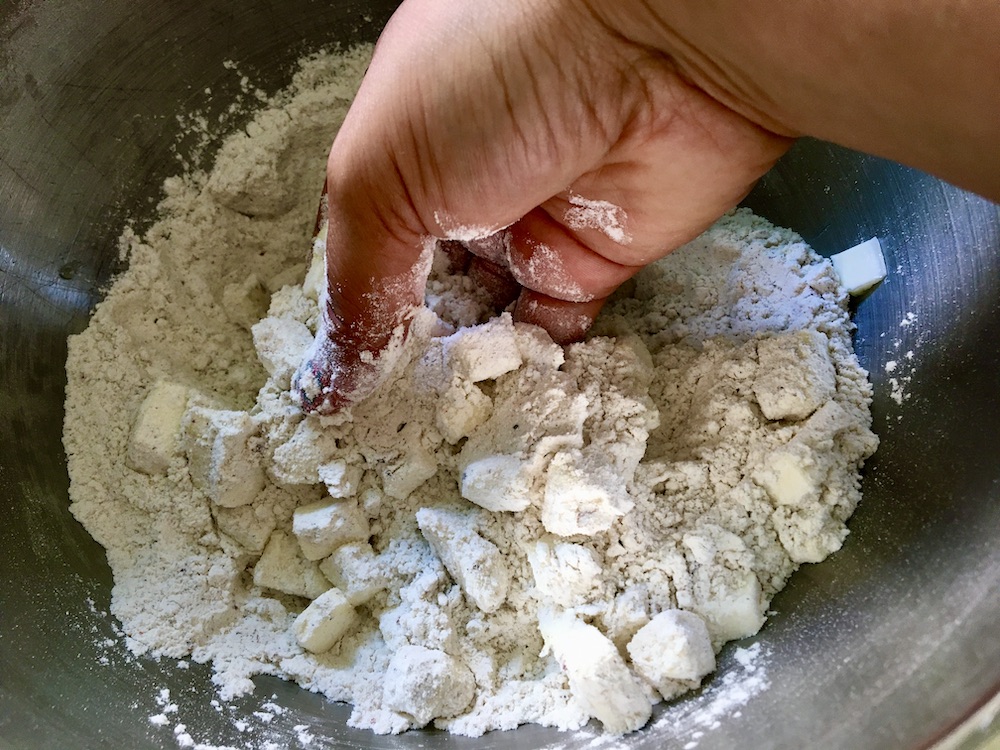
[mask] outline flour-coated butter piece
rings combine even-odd
[[[467,328],[445,339],[444,346],[445,355],[452,364],[456,372],[474,383],[497,378],[519,368],[522,363],[522,357],[518,346],[512,319],[509,313],[504,314],[484,324]]]
[[[459,585],[467,597],[481,610],[488,613],[497,611],[506,599],[511,580],[510,572],[501,552],[494,544],[477,533],[472,527],[471,519],[459,511],[424,508],[417,512],[416,517],[420,530],[451,576]]]
[[[162,380],[155,383],[146,396],[139,409],[130,434],[126,458],[127,465],[131,468],[149,475],[166,475],[172,459],[179,453],[179,436],[182,420],[188,404],[189,389],[182,385]]]
[[[292,530],[299,543],[304,557],[309,560],[319,560],[328,556],[338,547],[349,542],[367,541],[370,534],[368,520],[360,511],[356,502],[349,500],[331,500],[312,503],[296,508],[293,514]]]
[[[471,461],[461,468],[460,489],[463,497],[490,511],[522,511],[531,503],[531,484],[529,475],[525,470],[525,461],[516,455],[499,454],[485,456]]]
[[[567,676],[571,693],[581,708],[591,716],[600,720],[609,734],[622,734],[640,729],[652,715],[650,698],[638,677],[630,670],[615,645],[595,627],[587,624],[567,613],[542,610],[539,614],[539,627],[547,648],[556,659]]]
[[[666,700],[698,686],[703,677],[715,669],[715,655],[708,629],[704,620],[696,614],[677,609],[660,612],[638,631],[628,643],[627,650],[636,672],[656,688]]]
[[[293,629],[296,640],[301,647],[313,653],[322,653],[332,648],[343,636],[357,620],[357,613],[344,594],[336,588],[331,588],[313,600],[303,612],[294,620]]]
[[[250,442],[257,436],[258,426],[247,412],[214,409],[195,405],[188,409],[182,421],[182,441],[189,460],[189,469],[193,483],[205,492],[213,502],[226,507],[233,507],[250,503],[264,487],[265,478],[260,455]]]
[[[273,532],[253,570],[253,582],[258,586],[313,600],[331,588],[331,584],[320,570],[317,563],[306,559],[302,554],[299,546],[294,537],[283,531]]]
[[[283,384],[289,383],[292,375],[302,361],[314,338],[308,327],[299,321],[289,317],[265,317],[251,327],[254,345],[259,359],[266,371],[277,381]]]
[[[442,651],[415,645],[404,645],[392,656],[384,678],[383,703],[389,709],[411,717],[416,727],[424,726],[434,718],[456,716],[470,705],[475,695],[476,684],[474,676],[467,666],[458,659]]]
[[[371,546],[366,542],[352,542],[341,546],[319,564],[320,570],[334,586],[342,591],[352,605],[358,606],[367,602],[387,587],[387,579]]]
[[[757,345],[759,371],[754,383],[753,391],[762,412],[768,420],[804,420],[832,397],[836,391],[836,370],[830,357],[828,336],[814,330],[799,330],[780,334],[761,340]]]

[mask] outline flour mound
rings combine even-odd
[[[107,550],[115,581],[112,606],[135,651],[211,662],[224,700],[253,690],[253,675],[274,674],[353,706],[350,725],[392,734],[428,724],[469,736],[529,723],[577,729],[595,717],[613,734],[645,725],[654,704],[697,687],[715,667],[714,653],[727,641],[755,634],[765,622],[769,601],[801,563],[819,561],[842,546],[846,521],[860,500],[859,469],[878,444],[870,429],[870,386],[852,351],[846,296],[830,267],[793,234],[743,210],[729,214],[701,237],[647,270],[608,304],[588,341],[561,349],[541,330],[492,313],[466,277],[449,275],[445,258],[434,263],[426,297],[392,372],[369,399],[334,417],[305,416],[290,393],[291,377],[317,332],[319,270],[304,257],[329,132],[339,124],[364,69],[369,50],[308,58],[293,84],[222,148],[213,171],[168,179],[158,222],[141,237],[126,233],[130,265],[98,307],[87,330],[70,340],[65,432],[73,513]]]

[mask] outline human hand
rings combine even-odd
[[[422,303],[433,238],[460,240],[477,255],[470,272],[503,287],[508,274],[521,286],[514,318],[543,326],[560,344],[582,337],[609,294],[641,268],[697,235],[741,199],[790,144],[789,137],[769,131],[704,92],[679,73],[673,56],[639,41],[647,20],[640,14],[600,13],[594,5],[568,0],[541,3],[534,0],[407,0],[386,27],[359,93],[332,147],[328,165],[329,230],[327,244],[328,297],[316,344],[294,380],[301,404],[308,411],[332,412],[358,401],[373,391],[388,363],[382,354],[393,335],[402,336],[411,312]]]

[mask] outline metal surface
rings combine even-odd
[[[428,731],[387,739],[344,728],[347,710],[277,680],[260,680],[258,695],[220,713],[208,704],[213,695],[207,668],[129,657],[107,614],[111,578],[101,550],[67,513],[67,477],[60,438],[67,334],[78,331],[116,268],[116,238],[127,217],[147,218],[163,178],[180,168],[174,152],[191,148],[176,115],[196,109],[217,115],[239,91],[239,77],[222,65],[227,59],[267,90],[284,84],[299,53],[335,42],[373,39],[392,3],[238,0],[155,2],[84,0],[72,4],[0,1],[0,553],[0,748],[176,748],[173,732],[150,724],[159,689],[168,687],[189,732],[200,742],[239,747],[261,743],[233,727],[233,712],[257,707],[263,695],[288,708],[269,731],[279,746],[298,747],[293,725],[307,724],[317,746],[345,748],[584,748],[594,737],[527,728],[470,741]],[[865,496],[844,549],[822,564],[804,567],[774,603],[775,614],[757,638],[769,686],[712,726],[698,718],[696,701],[682,701],[660,712],[661,725],[623,740],[616,747],[656,750],[698,742],[698,748],[923,748],[945,739],[973,714],[981,724],[1000,683],[1000,458],[996,435],[1000,434],[1000,213],[996,207],[911,171],[814,142],[800,143],[747,201],[770,219],[797,229],[822,252],[831,253],[874,235],[883,237],[891,277],[857,307],[857,350],[876,387],[875,426],[884,443],[866,471]],[[716,687],[737,667],[730,647],[724,653]],[[965,724],[962,747],[976,746],[975,727]],[[890,377],[897,377],[902,404],[893,401]]]

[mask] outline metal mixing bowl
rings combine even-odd
[[[207,667],[129,656],[108,613],[111,578],[103,553],[69,514],[61,428],[67,334],[79,331],[118,266],[116,239],[126,218],[149,219],[163,179],[179,168],[172,150],[192,147],[175,115],[196,109],[218,114],[239,91],[238,78],[222,65],[228,60],[266,90],[282,87],[300,53],[333,43],[372,40],[391,10],[392,1],[304,0],[79,0],[73,3],[0,1],[0,525],[0,746],[7,748],[176,748],[174,732],[150,724],[160,688],[168,688],[189,733],[203,743],[244,747],[249,737],[234,727],[233,712],[248,712],[266,696],[287,709],[269,728],[279,747],[301,747],[292,726],[307,725],[316,747],[407,748],[586,748],[594,736],[527,728],[470,740],[425,731],[390,739],[344,728],[346,710],[276,679],[259,679],[258,695],[216,711]],[[719,727],[694,721],[695,697],[662,709],[660,725],[624,739],[618,747],[657,749],[698,743],[698,748],[909,748],[979,746],[990,732],[975,731],[996,713],[1000,683],[1000,454],[994,442],[1000,434],[1000,214],[997,207],[913,171],[814,142],[803,142],[787,156],[746,202],[766,217],[799,230],[821,253],[832,253],[876,234],[883,239],[891,277],[857,307],[857,350],[876,387],[875,426],[883,444],[866,469],[865,496],[844,549],[822,564],[805,566],[773,604],[774,614],[759,636],[769,686],[721,717]],[[724,651],[715,685],[739,667],[733,646]]]

